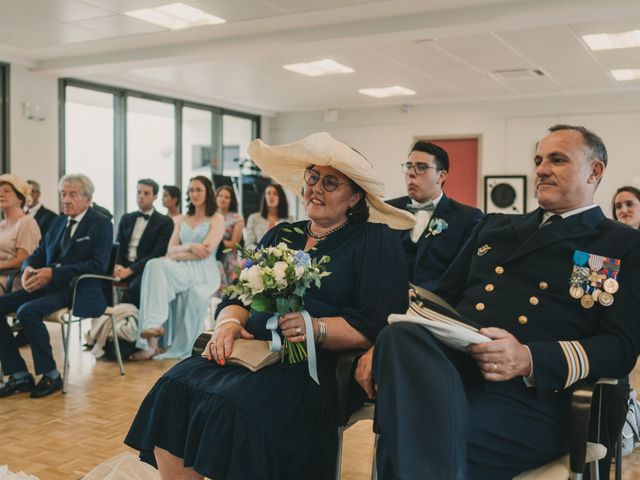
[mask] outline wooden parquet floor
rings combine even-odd
[[[0,465],[7,464],[12,471],[21,471],[38,476],[40,480],[79,480],[95,466],[123,452],[131,451],[122,441],[140,402],[159,376],[172,365],[172,361],[132,363],[125,363],[126,375],[120,376],[116,363],[96,360],[90,352],[82,351],[78,340],[76,326],[72,332],[71,345],[71,367],[69,391],[66,395],[58,393],[43,399],[31,399],[24,393],[0,400]],[[363,421],[348,430],[345,434],[342,480],[366,480],[370,478],[373,441],[370,421]],[[623,480],[640,480],[640,450],[623,460]],[[62,366],[62,347],[58,325],[49,325],[58,366]],[[640,388],[640,366],[636,368],[631,379],[636,389]],[[22,353],[32,369],[29,347],[22,349]]]
[[[123,452],[134,452],[122,442],[141,401],[160,375],[176,362],[171,361],[125,362],[126,375],[121,376],[116,363],[96,360],[90,352],[82,351],[77,335],[77,325],[73,326],[71,340],[71,361],[68,392],[65,396],[58,392],[44,399],[32,399],[26,394],[19,394],[0,400],[0,465],[7,464],[12,472],[22,471],[36,476],[41,480],[79,480],[95,466]],[[364,480],[370,478],[373,439],[370,422],[361,422],[346,432],[343,465],[343,480]],[[62,366],[63,352],[59,326],[48,325],[58,366]],[[26,346],[21,352],[33,372],[30,349]]]

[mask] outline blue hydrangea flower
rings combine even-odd
[[[302,267],[307,267],[311,265],[311,257],[306,253],[301,250],[297,250],[293,257],[297,266]]]

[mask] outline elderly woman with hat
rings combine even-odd
[[[41,237],[40,229],[34,218],[24,212],[25,206],[30,199],[31,187],[25,180],[18,176],[11,174],[1,174],[0,179],[0,208],[3,212],[4,219],[0,223],[0,295],[16,289],[19,285],[19,280],[12,285],[7,285],[9,276],[13,271],[19,269],[24,261],[38,247]]]
[[[311,324],[316,341],[318,384],[309,375],[307,362],[296,363],[278,362],[254,372],[239,366],[225,364],[236,338],[271,339],[264,324],[271,314],[249,312],[241,303],[224,298],[217,311],[217,326],[202,356],[192,357],[175,366],[160,379],[142,404],[125,442],[140,451],[142,460],[158,467],[163,478],[264,479],[332,479],[337,449],[334,378],[338,351],[371,347],[390,313],[406,311],[408,304],[406,262],[399,240],[390,228],[407,229],[414,224],[413,216],[386,204],[381,200],[383,185],[366,159],[354,150],[324,133],[317,133],[295,143],[271,147],[256,139],[249,147],[251,158],[267,174],[279,183],[302,197],[308,221],[276,225],[263,239],[262,246],[276,245],[286,239],[291,248],[307,251],[312,258],[331,257],[326,269],[332,273],[324,279],[320,288],[310,287],[304,295],[304,308],[312,317]],[[285,314],[279,321],[279,333],[293,342],[304,342],[308,335],[302,313]]]

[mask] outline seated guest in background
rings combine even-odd
[[[111,212],[106,208],[101,206],[94,202],[90,205],[96,212],[106,217],[110,220],[112,220],[113,216]]]
[[[281,186],[276,184],[267,186],[264,192],[259,212],[251,214],[247,220],[247,225],[245,233],[245,246],[249,248],[256,247],[257,243],[266,233],[270,229],[277,224],[286,221],[290,221],[288,210],[288,202],[284,191]]]
[[[640,229],[640,189],[632,186],[625,186],[618,189],[614,195],[612,213],[614,219],[626,224],[636,229]]]
[[[384,329],[376,342],[373,370],[377,393],[378,466],[380,479],[509,479],[523,471],[545,464],[567,453],[569,446],[570,387],[580,379],[625,378],[634,367],[640,348],[640,324],[637,320],[637,307],[640,300],[640,233],[607,218],[593,200],[607,164],[607,153],[601,138],[583,127],[556,124],[538,144],[535,156],[535,190],[540,208],[526,215],[493,215],[485,218],[433,290],[457,309],[463,317],[483,326],[479,331],[491,341],[469,345],[465,354],[448,348],[417,323],[397,322]],[[626,402],[623,394],[620,424],[624,421]],[[364,382],[365,388],[374,396],[373,384]],[[359,379],[368,378],[363,372],[356,372]]]
[[[483,216],[479,209],[462,204],[448,197],[442,190],[449,174],[450,164],[447,152],[436,144],[419,141],[412,145],[407,161],[402,164],[408,195],[387,201],[391,205],[412,212],[417,220],[414,228],[400,233],[408,261],[410,281],[431,291],[437,281],[444,273],[470,236],[473,229]]]
[[[180,189],[176,186],[172,185],[163,185],[163,189],[162,204],[167,210],[167,216],[173,219],[181,215],[181,193]]]
[[[40,203],[41,191],[41,186],[36,180],[27,180],[27,182],[31,187],[31,200],[27,202],[28,214],[33,217],[39,226],[42,238],[44,238],[47,232],[49,224],[57,215],[57,214],[50,210]]]
[[[64,175],[59,183],[62,209],[63,214],[54,219],[44,240],[31,256],[23,263],[22,285],[24,289],[0,297],[0,359],[4,373],[11,376],[0,388],[0,398],[21,392],[31,392],[31,398],[44,397],[62,388],[62,380],[56,366],[47,329],[43,321],[43,317],[61,308],[71,306],[73,290],[70,286],[72,279],[83,274],[105,274],[108,266],[113,241],[112,226],[110,221],[90,208],[94,187],[90,179],[82,174]],[[97,317],[104,313],[106,306],[101,280],[85,280],[78,285],[74,306],[74,314],[80,317]],[[42,374],[40,381],[34,387],[34,379],[19,353],[16,341],[6,319],[7,314],[16,311],[31,346],[36,375]]]
[[[143,272],[139,330],[140,337],[136,345],[140,350],[128,358],[135,361],[155,358],[184,358],[190,355],[194,341],[203,329],[210,297],[216,292],[220,284],[219,272],[216,264],[215,253],[224,233],[224,218],[217,211],[211,180],[203,176],[196,176],[190,180],[188,196],[187,214],[177,218],[166,257],[149,260]],[[163,325],[168,321],[174,323],[175,335],[170,349],[158,356],[158,337],[164,335]]]
[[[30,198],[30,185],[22,178],[12,174],[2,174],[0,178],[0,206],[5,217],[0,223],[0,295],[20,287],[19,279],[15,278],[12,285],[7,284],[8,278],[14,276],[26,258],[33,253],[40,241],[41,237],[40,229],[34,218],[24,213],[25,206]]]
[[[225,365],[236,338],[271,338],[265,324],[271,313],[252,313],[237,301],[224,298],[217,311],[217,326],[202,356],[194,356],[177,365],[161,378],[142,404],[125,442],[140,451],[142,460],[158,467],[162,478],[217,479],[249,479],[258,478],[324,480],[333,478],[337,447],[335,415],[335,369],[339,351],[371,346],[391,312],[403,312],[408,308],[406,262],[398,238],[389,227],[410,228],[413,222],[411,216],[382,202],[383,184],[364,157],[325,133],[317,133],[292,144],[271,147],[256,139],[249,147],[251,158],[263,171],[292,191],[299,192],[304,184],[303,200],[309,221],[293,223],[297,228],[283,228],[290,224],[277,224],[263,239],[264,246],[274,246],[287,239],[291,248],[307,251],[312,258],[331,257],[326,269],[333,273],[323,279],[321,288],[309,287],[304,296],[304,306],[311,316],[316,347],[319,386],[309,375],[307,362],[293,363],[277,362],[254,373],[239,366]],[[279,332],[293,342],[304,342],[308,333],[301,312],[293,312],[280,317]]]
[[[222,268],[224,275],[222,279],[222,287],[232,283],[237,278],[236,268],[239,264],[238,251],[236,245],[241,242],[243,233],[244,221],[242,217],[238,212],[238,202],[234,190],[231,186],[223,185],[216,190],[216,201],[218,212],[223,215],[225,222],[225,233],[217,255],[218,260],[222,263]],[[222,252],[226,249],[230,249],[230,252]]]
[[[137,197],[138,211],[123,215],[120,221],[116,240],[119,244],[118,258],[112,274],[127,282],[128,287],[124,294],[123,301],[140,307],[140,287],[143,270],[148,260],[159,257],[166,254],[168,243],[173,231],[174,224],[170,218],[157,212],[153,206],[159,190],[158,184],[150,179],[140,179],[137,184]]]

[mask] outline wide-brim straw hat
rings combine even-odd
[[[0,175],[0,183],[7,183],[11,185],[18,192],[24,196],[27,206],[31,201],[31,185],[26,182],[23,178],[13,174],[4,174]]]
[[[359,185],[366,193],[366,201],[369,208],[369,222],[385,224],[395,229],[405,230],[413,227],[415,223],[414,215],[386,204],[382,199],[384,195],[384,183],[378,176],[372,166],[363,156],[347,145],[336,140],[325,132],[320,132],[308,136],[296,142],[277,146],[269,146],[259,139],[252,141],[248,148],[248,152],[252,160],[269,176],[289,190],[301,197],[305,170],[312,165],[333,167]]]

